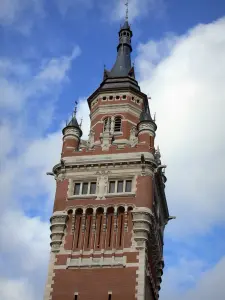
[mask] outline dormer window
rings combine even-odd
[[[103,129],[104,131],[112,129],[111,128],[111,119],[112,118],[108,117],[104,119],[104,125]]]
[[[122,121],[121,117],[116,117],[115,119],[114,132],[120,132],[121,130]]]

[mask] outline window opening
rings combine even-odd
[[[77,293],[74,297],[74,300],[78,300],[78,296]]]
[[[89,226],[88,231],[87,244],[87,248],[89,248],[90,242],[90,237],[91,229],[92,225],[91,227],[92,223],[91,225],[92,221],[92,216],[89,216]]]
[[[112,246],[111,245],[111,241],[112,227],[113,216],[111,214],[110,219],[110,225],[109,236],[108,247]]]
[[[113,100],[113,96],[111,96],[110,95],[109,100]]]
[[[121,212],[120,219],[120,233],[119,242],[119,246],[120,248],[122,244],[122,240],[123,226],[123,215]]]
[[[88,184],[86,181],[84,184],[83,182],[82,191],[83,196],[85,193],[85,195],[88,194]]]
[[[78,183],[75,183],[74,193],[75,195],[79,195],[80,193],[80,185],[82,184]]]
[[[78,230],[77,243],[76,248],[80,247],[79,246],[80,233],[81,225],[82,217],[80,216],[78,216],[79,220]]]
[[[118,181],[117,190],[118,193],[122,193],[123,191],[123,181]]]
[[[116,96],[117,101],[119,98],[120,100],[120,96]]]
[[[95,194],[96,192],[96,182],[91,182],[90,189],[90,194]]]
[[[98,240],[97,244],[97,248],[101,247],[100,246],[101,233],[102,221],[102,216],[100,216],[99,229]]]
[[[108,98],[105,96],[101,99],[106,100]]]
[[[131,180],[126,180],[125,191],[126,192],[131,192],[132,182]]]
[[[121,98],[126,99],[126,95],[122,95],[124,96]]]
[[[108,300],[112,300],[112,294],[108,294]]]
[[[121,126],[122,120],[121,122],[121,117],[116,117],[115,120],[114,131],[116,132],[120,132],[121,130]]]
[[[109,193],[114,193],[115,191],[115,181],[110,181],[109,186]]]

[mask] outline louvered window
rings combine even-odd
[[[122,120],[121,122],[121,117],[116,117],[115,119],[114,132],[120,132],[121,130]]]

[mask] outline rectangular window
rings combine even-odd
[[[82,184],[78,183],[75,183],[74,193],[75,195],[79,195],[80,193],[80,185]]]
[[[112,300],[112,294],[108,294],[108,300]]]
[[[126,180],[125,191],[126,192],[131,192],[132,185],[132,181],[130,180]]]
[[[109,188],[108,193],[128,193],[132,192],[132,180],[130,179],[126,180],[114,180],[109,182]]]
[[[88,193],[88,183],[83,183],[82,189],[82,193],[83,195]]]
[[[90,187],[90,194],[96,194],[96,182],[91,182]]]
[[[122,193],[123,191],[123,185],[124,181],[118,181],[117,188],[117,193]]]
[[[94,195],[96,194],[96,190],[97,184],[96,182],[78,182],[74,183],[74,195],[78,196],[79,195]]]
[[[74,297],[74,300],[78,300],[78,296],[77,293]]]
[[[115,181],[110,181],[109,186],[109,193],[115,193]]]

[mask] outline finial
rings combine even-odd
[[[126,5],[126,15],[125,19],[128,23],[129,8],[129,2],[130,1],[126,0],[125,7]]]
[[[83,118],[82,116],[80,123],[79,127],[80,125],[80,129],[82,126]]]
[[[75,105],[73,113],[73,117],[75,117],[77,112],[77,107],[78,103],[79,102],[75,101]]]

